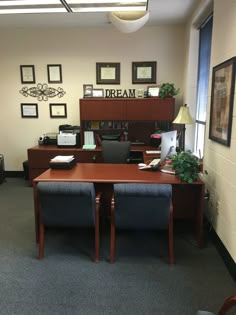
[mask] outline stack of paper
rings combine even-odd
[[[65,156],[59,155],[50,160],[50,162],[61,163],[68,163],[72,161],[73,159],[74,161],[74,155]]]

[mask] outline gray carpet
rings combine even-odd
[[[41,261],[37,260],[37,244],[35,243],[33,201],[32,189],[24,179],[16,178],[7,178],[6,182],[0,185],[0,212],[1,216],[0,229],[0,314],[51,314],[81,314],[86,315],[113,314],[136,315],[147,314],[170,315],[195,315],[197,310],[202,309],[216,312],[225,298],[236,293],[236,287],[221,258],[209,239],[204,249],[197,248],[191,235],[184,233],[175,233],[175,252],[176,264],[171,267],[168,263],[167,244],[163,235],[156,233],[132,233],[122,232],[118,234],[117,243],[116,261],[114,265],[108,264],[109,250],[109,233],[103,233],[101,241],[101,258],[98,264],[93,263],[93,237],[90,230],[46,230],[45,258]]]

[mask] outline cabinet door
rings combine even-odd
[[[173,98],[164,99],[156,98],[146,98],[141,99],[133,99],[126,103],[125,110],[125,115],[127,120],[151,121],[156,121],[160,120],[165,121],[172,121],[174,118],[175,103],[174,105],[175,99]]]
[[[78,163],[102,163],[102,155],[101,151],[95,150],[89,151],[83,150],[78,150],[76,154],[76,159]]]
[[[112,100],[110,99],[104,99],[100,100],[98,99],[94,100],[90,99],[81,99],[80,102],[80,119],[83,120],[101,120],[99,121],[106,120],[124,120],[124,105],[121,99]]]

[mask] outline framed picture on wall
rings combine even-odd
[[[35,69],[34,65],[20,65],[20,69],[21,81],[22,84],[35,84]]]
[[[67,116],[67,110],[66,103],[51,103],[49,104],[50,110],[50,117],[53,118],[66,118]]]
[[[84,98],[88,97],[92,97],[93,84],[84,84],[83,87],[83,96]]]
[[[62,83],[62,66],[59,64],[48,64],[47,66],[48,82],[49,83]]]
[[[96,63],[96,83],[99,84],[120,84],[120,63]]]
[[[38,118],[38,104],[36,103],[21,103],[21,117],[24,118]]]
[[[234,99],[235,79],[236,57],[234,57],[214,67],[213,68],[212,79],[211,102],[210,116],[209,133],[209,138],[212,140],[222,144],[226,146],[230,146],[232,123],[233,107]]]
[[[156,61],[145,61],[141,62],[132,62],[132,82],[133,84],[156,83]]]

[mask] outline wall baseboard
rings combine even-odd
[[[215,246],[219,254],[222,258],[230,274],[236,283],[236,264],[226,248],[219,237],[211,225],[210,229],[208,229],[208,232],[207,232],[212,242]]]
[[[8,177],[24,177],[24,172],[22,171],[5,171],[5,175],[6,179]]]

